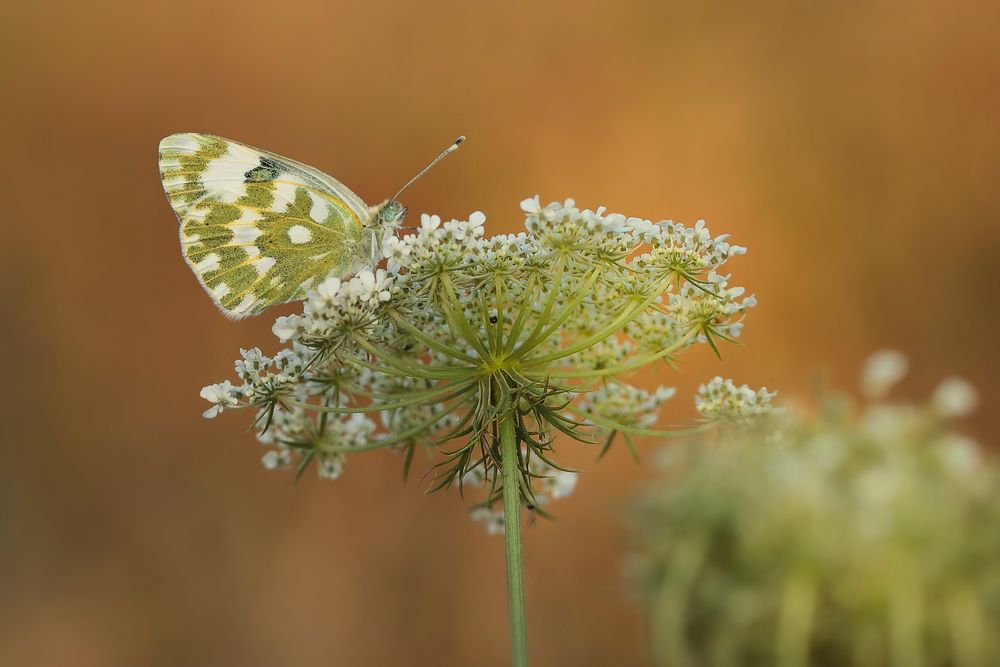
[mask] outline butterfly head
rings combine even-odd
[[[379,220],[380,226],[384,229],[394,229],[400,226],[404,220],[407,212],[406,207],[397,201],[391,200],[383,205],[379,212]]]
[[[394,200],[390,200],[372,209],[373,216],[369,227],[371,244],[370,247],[371,261],[376,263],[382,258],[382,246],[388,236],[394,235],[404,220],[407,210],[402,204]]]

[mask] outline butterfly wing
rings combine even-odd
[[[180,222],[180,239],[184,258],[218,307],[231,319],[252,316],[271,306],[298,299],[330,273],[344,277],[370,264],[370,242],[364,228],[371,222],[372,210],[355,194],[333,178],[307,165],[215,136],[183,132],[166,137],[159,144],[159,166],[166,195]]]

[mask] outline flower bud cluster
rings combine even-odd
[[[737,387],[732,380],[717,376],[711,380],[701,385],[695,398],[696,409],[706,420],[713,421],[741,422],[770,413],[775,409],[771,403],[777,392],[770,392],[765,388],[754,390],[745,384]]]

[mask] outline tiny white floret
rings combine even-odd
[[[908,360],[902,353],[892,350],[884,350],[873,353],[866,361],[862,372],[861,385],[862,392],[869,398],[882,398],[905,376],[908,369]]]
[[[978,396],[974,387],[968,382],[960,378],[948,378],[940,383],[934,392],[932,402],[937,413],[945,417],[959,417],[969,415],[978,405]]]

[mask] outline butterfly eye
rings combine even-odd
[[[402,222],[406,215],[407,211],[406,207],[395,201],[390,201],[382,208],[381,217],[383,221],[389,224],[398,224]]]

